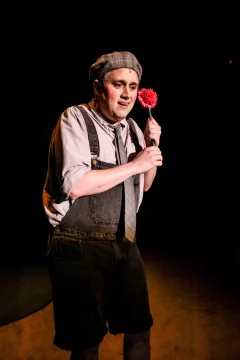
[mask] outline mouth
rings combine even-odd
[[[129,103],[124,102],[120,102],[118,103],[121,107],[126,108],[128,107]]]

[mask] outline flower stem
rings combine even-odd
[[[149,109],[148,107],[150,119],[151,118],[153,117],[152,114],[150,107]]]
[[[149,112],[150,119],[151,118],[153,118],[152,113],[150,108],[148,108]],[[154,141],[155,140],[151,140],[152,147],[153,146],[155,146],[156,145]]]

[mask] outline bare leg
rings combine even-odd
[[[123,350],[124,360],[150,360],[150,330],[144,332],[136,334],[126,334],[124,335],[123,346]]]
[[[73,351],[71,354],[70,360],[99,360],[99,351],[98,353],[99,348],[99,344],[91,348],[80,350]]]

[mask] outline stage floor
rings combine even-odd
[[[145,265],[149,287],[150,301],[154,322],[151,334],[151,342],[152,360],[240,360],[240,308],[239,269],[233,263],[229,264],[220,258],[200,260],[194,257],[182,258],[172,258],[161,254],[161,250],[147,249],[141,249]],[[70,353],[62,351],[52,344],[54,332],[52,301],[42,309],[17,321],[0,327],[0,360],[68,360]],[[116,336],[108,334],[101,345],[100,350],[100,360],[122,360],[122,335]]]

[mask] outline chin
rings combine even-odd
[[[126,118],[130,111],[129,112],[129,108],[128,110],[121,110],[116,113],[116,118],[117,116],[120,120],[121,117],[121,120],[125,118]]]

